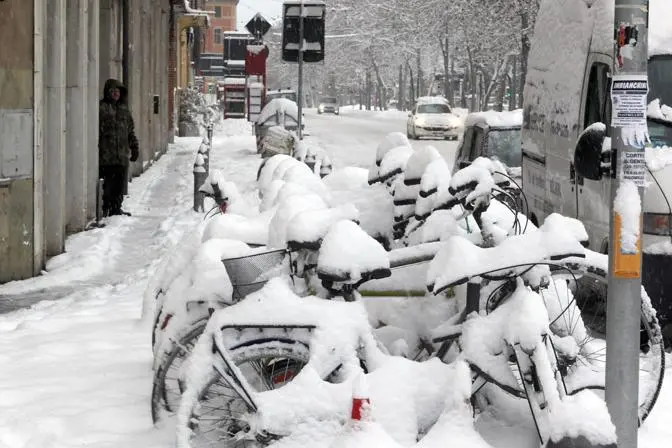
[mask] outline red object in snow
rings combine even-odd
[[[366,411],[362,412],[364,407],[370,405],[370,400],[367,398],[357,398],[353,397],[351,419],[355,421],[368,420],[368,418],[364,418]]]
[[[263,46],[259,51],[254,51],[255,47],[257,48],[261,46],[255,46],[249,45],[247,51],[245,61],[245,72],[248,76],[252,75],[265,76],[266,72],[266,61],[269,54],[269,50],[267,46]]]

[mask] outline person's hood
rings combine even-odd
[[[110,90],[117,87],[120,91],[120,96],[119,103],[126,104],[127,100],[127,90],[125,86],[119,81],[115,79],[108,79],[105,83],[103,89],[103,101],[110,101],[111,99],[109,95]]]

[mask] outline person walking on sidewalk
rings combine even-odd
[[[105,83],[103,91],[103,98],[100,102],[99,113],[99,177],[103,179],[103,216],[122,215],[120,214],[131,215],[121,209],[123,200],[124,188],[129,161],[137,161],[139,154],[139,144],[134,131],[134,122],[127,104],[127,89],[117,79],[108,79]]]

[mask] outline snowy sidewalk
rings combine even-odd
[[[45,275],[24,281],[12,282],[0,286],[0,314],[25,308],[44,300],[56,300],[76,294],[80,295],[99,287],[107,285],[117,286],[135,282],[146,274],[145,270],[151,268],[159,261],[166,249],[176,242],[185,230],[194,226],[202,217],[190,211],[193,195],[192,169],[194,157],[202,139],[198,138],[178,138],[176,144],[146,172],[132,181],[129,186],[129,196],[125,199],[124,208],[132,213],[133,217],[117,216],[105,220],[106,227],[72,235],[66,242],[66,253],[48,260]],[[241,124],[237,123],[230,129],[219,129],[226,133],[241,132]],[[221,137],[216,135],[213,142],[216,146]],[[214,164],[224,162],[215,157]]]
[[[203,218],[192,211],[193,185],[192,169],[195,154],[201,139],[181,139],[148,171],[133,181],[125,206],[134,216],[112,218],[106,227],[75,235],[68,240],[68,253],[50,261],[49,272],[44,276],[0,286],[0,305],[5,313],[0,317],[0,448],[99,447],[165,447],[174,445],[174,427],[161,430],[153,428],[149,411],[152,374],[151,333],[141,322],[142,299],[148,280],[165,254]],[[216,128],[211,155],[213,167],[242,187],[253,183],[260,160],[254,150],[254,140],[246,123],[229,122]],[[12,312],[8,310],[24,307],[33,303],[32,307]]]

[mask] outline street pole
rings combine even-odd
[[[612,157],[616,157],[616,171],[612,173],[607,314],[606,400],[612,421],[616,428],[618,448],[637,448],[639,362],[640,340],[641,236],[642,232],[641,205],[646,172],[644,153],[644,142],[646,138],[646,118],[648,15],[648,0],[615,0],[615,34],[613,74],[611,87],[612,107],[611,129]],[[630,229],[640,228],[635,238],[628,241],[626,237],[634,235]],[[622,207],[623,199],[628,199],[631,205]]]
[[[303,140],[303,131],[302,133],[303,119],[303,77],[304,33],[304,2],[301,0],[300,9],[299,32],[298,66],[298,90],[297,94],[298,112],[298,134],[299,140]]]

